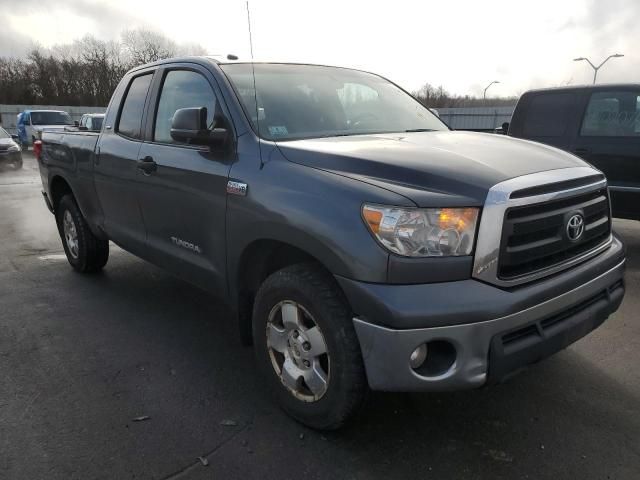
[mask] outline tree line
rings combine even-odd
[[[490,106],[494,107],[499,106],[513,106],[517,103],[518,97],[492,97],[484,99],[483,98],[469,95],[458,95],[450,94],[443,86],[435,87],[428,83],[412,93],[421,103],[429,108],[477,107]]]
[[[178,44],[159,33],[143,29],[123,31],[118,41],[104,41],[88,35],[69,44],[57,45],[48,49],[36,47],[24,58],[0,57],[0,104],[31,104],[85,106],[106,106],[118,83],[126,71],[138,65],[178,55],[202,55],[206,53],[202,46],[195,44]]]

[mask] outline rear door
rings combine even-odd
[[[176,109],[206,106],[208,127],[224,125],[232,133],[232,127],[215,79],[207,69],[193,64],[177,64],[159,71],[154,91],[154,99],[147,122],[146,139],[139,153],[140,160],[154,163],[156,167],[148,172],[138,172],[140,182],[139,201],[147,232],[147,246],[149,259],[178,275],[209,290],[220,291],[226,289],[226,246],[225,237],[226,187],[231,163],[235,157],[234,148],[218,149],[176,142],[170,135],[171,122]]]
[[[99,138],[94,163],[94,180],[96,192],[100,202],[104,219],[104,228],[110,238],[132,252],[143,256],[146,239],[146,234],[138,202],[137,185],[139,178],[138,160],[142,139],[143,116],[154,72],[145,71],[132,77],[125,86],[126,90],[121,96],[119,104],[111,105],[104,132]]]
[[[609,182],[614,216],[629,218],[640,218],[640,88],[634,87],[623,88],[615,87],[610,90],[600,89],[591,92],[586,95],[585,107],[580,128],[572,146],[572,151],[605,173]]]

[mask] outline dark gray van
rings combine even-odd
[[[608,179],[614,217],[640,219],[640,205],[637,201],[640,190],[640,84],[607,84],[601,85],[532,90],[522,95],[516,107],[508,132],[509,136],[532,140],[564,149],[579,156],[603,172]]]

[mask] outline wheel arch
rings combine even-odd
[[[75,199],[76,197],[70,184],[62,175],[56,174],[51,179],[49,185],[50,200],[55,215],[55,213],[60,202],[60,201],[65,194],[71,194]]]
[[[318,266],[332,276],[332,272],[325,263],[303,249],[285,241],[264,238],[254,240],[245,247],[240,256],[233,271],[235,275],[230,286],[237,313],[242,342],[247,345],[252,345],[251,321],[252,317],[253,303],[257,292],[260,286],[269,275],[285,267],[302,263],[310,263]],[[336,281],[336,286],[344,296],[344,293]]]

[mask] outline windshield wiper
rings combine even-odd
[[[405,130],[406,133],[419,132],[429,132],[436,131],[433,129],[420,128],[418,129],[411,129]]]

